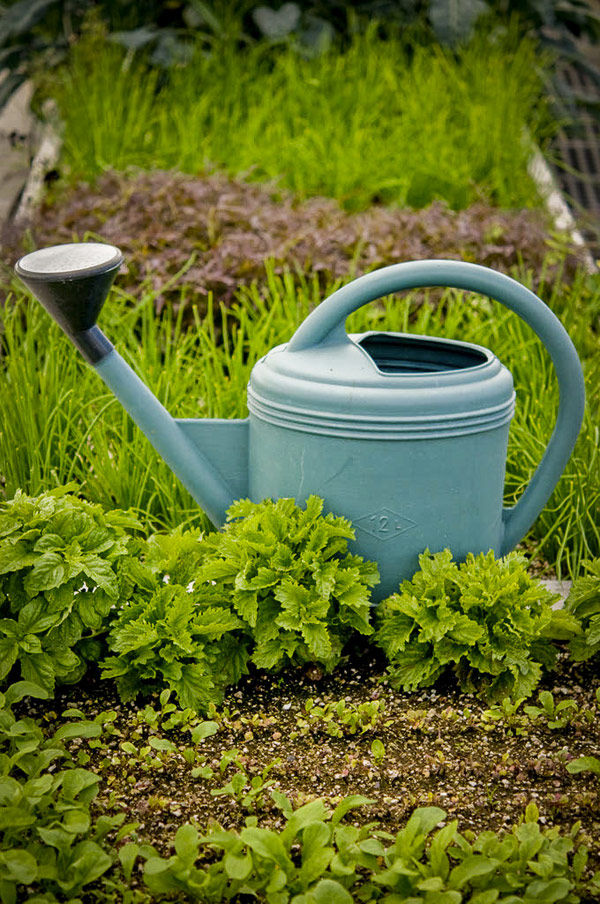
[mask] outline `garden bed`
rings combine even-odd
[[[600,688],[592,659],[599,651],[600,563],[574,585],[563,610],[554,608],[557,599],[528,575],[524,557],[479,555],[454,564],[448,551],[419,557],[420,570],[376,609],[370,605],[377,567],[346,551],[351,524],[322,511],[322,501],[312,496],[303,510],[290,500],[233,505],[228,524],[221,532],[176,531],[142,539],[132,514],[93,507],[62,489],[31,500],[21,494],[2,508],[0,644],[4,654],[0,700],[0,742],[5,774],[0,780],[0,826],[5,830],[3,856],[15,894],[19,883],[51,894],[35,904],[64,900],[54,892],[85,892],[85,900],[141,904],[164,892],[181,900],[246,902],[249,894],[269,904],[325,904],[329,901],[394,904],[401,891],[444,891],[444,904],[503,900],[497,894],[525,889],[523,901],[593,901],[600,877],[598,752]]]
[[[191,745],[190,732],[200,719],[155,696],[148,702],[121,704],[112,684],[92,678],[75,688],[62,687],[51,702],[29,701],[24,713],[38,717],[49,732],[63,724],[59,714],[77,709],[88,719],[104,721],[103,739],[67,741],[72,753],[101,777],[100,793],[91,811],[96,814],[124,813],[138,844],[153,844],[163,857],[173,854],[172,841],[178,826],[191,821],[203,831],[214,821],[229,830],[243,830],[248,816],[256,816],[260,826],[282,831],[286,822],[270,791],[284,793],[295,808],[321,797],[332,808],[349,795],[362,795],[373,801],[351,814],[353,825],[376,821],[379,829],[396,835],[416,807],[438,806],[459,823],[459,831],[508,830],[519,822],[528,804],[537,804],[541,825],[567,835],[576,821],[582,825],[578,840],[589,846],[588,876],[600,868],[600,783],[594,774],[569,775],[565,765],[575,757],[597,753],[600,747],[600,706],[596,666],[560,660],[557,671],[545,679],[539,690],[551,691],[555,704],[571,699],[574,703],[562,726],[551,727],[543,714],[532,720],[520,708],[515,714],[500,706],[488,707],[470,695],[461,694],[451,681],[440,681],[431,689],[408,694],[392,690],[384,677],[384,662],[357,648],[331,677],[313,669],[273,676],[255,673],[244,680],[209,717],[217,720],[218,730],[195,745],[193,762],[186,762],[182,752]],[[331,737],[326,722],[308,718],[306,704],[309,699],[317,706],[343,700],[342,716],[332,718],[343,736]],[[358,706],[376,701],[382,708],[373,725],[352,735],[349,714]],[[236,773],[246,775],[238,790],[212,795],[229,784]],[[193,769],[213,771],[212,777],[193,777]],[[138,751],[153,743],[149,754],[132,754],[130,744]],[[135,872],[133,886],[141,885],[141,872]],[[372,745],[376,739],[383,744],[383,752]]]
[[[547,215],[538,210],[500,210],[482,202],[457,212],[438,201],[423,210],[377,207],[355,214],[345,212],[331,199],[317,198],[302,202],[274,187],[248,183],[218,175],[198,179],[171,171],[106,173],[93,185],[82,183],[47,200],[30,228],[37,247],[98,237],[122,248],[128,270],[119,280],[121,287],[134,296],[151,289],[158,309],[169,301],[177,303],[186,289],[193,293],[200,308],[205,310],[207,293],[212,292],[217,302],[231,303],[240,286],[266,279],[265,261],[271,261],[276,274],[294,268],[307,279],[316,273],[324,282],[401,261],[434,258],[461,259],[507,271],[517,267],[547,279],[560,272],[572,277],[582,251],[553,235]],[[20,254],[18,234],[5,237],[13,260]],[[550,251],[554,249],[554,262],[547,260]]]

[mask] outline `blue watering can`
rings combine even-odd
[[[248,388],[249,417],[243,420],[173,419],[121,357],[95,323],[123,257],[118,249],[98,242],[50,247],[28,254],[15,265],[17,274],[69,336],[215,525],[222,525],[232,500],[246,496],[254,500],[291,496],[301,503],[312,493],[324,497],[326,510],[349,517],[356,529],[355,552],[378,563],[382,579],[378,597],[386,596],[417,569],[419,552],[450,547],[456,558],[491,549],[503,556],[522,538],[546,502],[566,465],[580,429],[585,404],[583,374],[574,346],[557,318],[537,296],[506,275],[469,263],[439,260],[399,263],[362,276],[332,294],[310,314],[288,343],[271,349],[254,367]],[[498,300],[521,316],[543,341],[555,365],[560,393],[556,425],[545,453],[530,483],[514,508],[503,508],[506,449],[516,399],[511,374],[489,350],[471,343],[399,333],[373,332],[350,336],[345,329],[346,317],[366,303],[400,290],[436,286],[471,290]]]

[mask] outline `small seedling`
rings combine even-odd
[[[374,739],[371,745],[371,752],[376,763],[381,764],[385,756],[386,751],[384,744],[378,739]]]
[[[239,768],[228,783],[220,788],[214,789],[210,792],[212,796],[229,796],[238,802],[243,809],[253,813],[263,808],[268,797],[267,793],[276,782],[272,779],[266,778],[272,770],[281,763],[281,759],[277,758],[267,765],[259,775],[250,776],[238,758],[228,761],[235,763]]]
[[[577,774],[583,772],[590,772],[600,776],[600,759],[594,756],[583,756],[569,762],[566,767],[568,772],[572,774]]]
[[[522,735],[527,733],[528,729],[528,719],[524,712],[519,711],[523,703],[523,699],[519,699],[514,701],[508,697],[504,697],[500,703],[496,703],[491,707],[483,712],[481,718],[484,729],[489,730],[493,723],[503,723],[508,734]]]
[[[524,712],[534,721],[542,717],[549,729],[562,729],[575,721],[580,714],[579,708],[575,700],[569,699],[560,701],[556,703],[552,693],[548,691],[541,691],[538,696],[541,707],[528,705],[524,707]]]
[[[305,704],[305,714],[296,716],[296,720],[300,734],[307,734],[311,729],[317,731],[323,728],[331,737],[342,737],[348,735],[362,734],[375,728],[381,721],[384,714],[385,706],[383,701],[377,700],[354,704],[343,699],[338,701],[332,701],[322,705],[317,705],[313,699],[308,699]]]

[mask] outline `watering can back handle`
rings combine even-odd
[[[472,291],[491,297],[515,312],[531,327],[544,344],[552,359],[559,383],[559,405],[555,427],[543,457],[528,486],[515,506],[503,510],[504,529],[500,556],[510,551],[526,533],[545,504],[559,479],[574,447],[582,422],[585,403],[584,379],[577,353],[566,331],[554,313],[532,292],[508,276],[482,266],[458,261],[430,260],[396,264],[374,271],[355,280],[333,293],[314,310],[298,329],[288,344],[288,352],[298,351],[319,345],[349,342],[345,327],[347,317],[363,305],[391,293],[422,287],[449,287]]]

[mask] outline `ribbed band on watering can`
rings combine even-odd
[[[289,352],[289,346],[281,346],[268,353],[254,368],[248,390],[248,407],[251,414],[265,422],[311,433],[370,439],[432,438],[466,434],[494,429],[509,422],[514,412],[515,398],[511,376],[494,355],[483,347],[464,343],[398,333],[371,333],[348,336],[343,343]],[[383,340],[386,344],[384,364],[375,352],[375,357],[367,350]],[[401,364],[394,365],[394,349]]]

